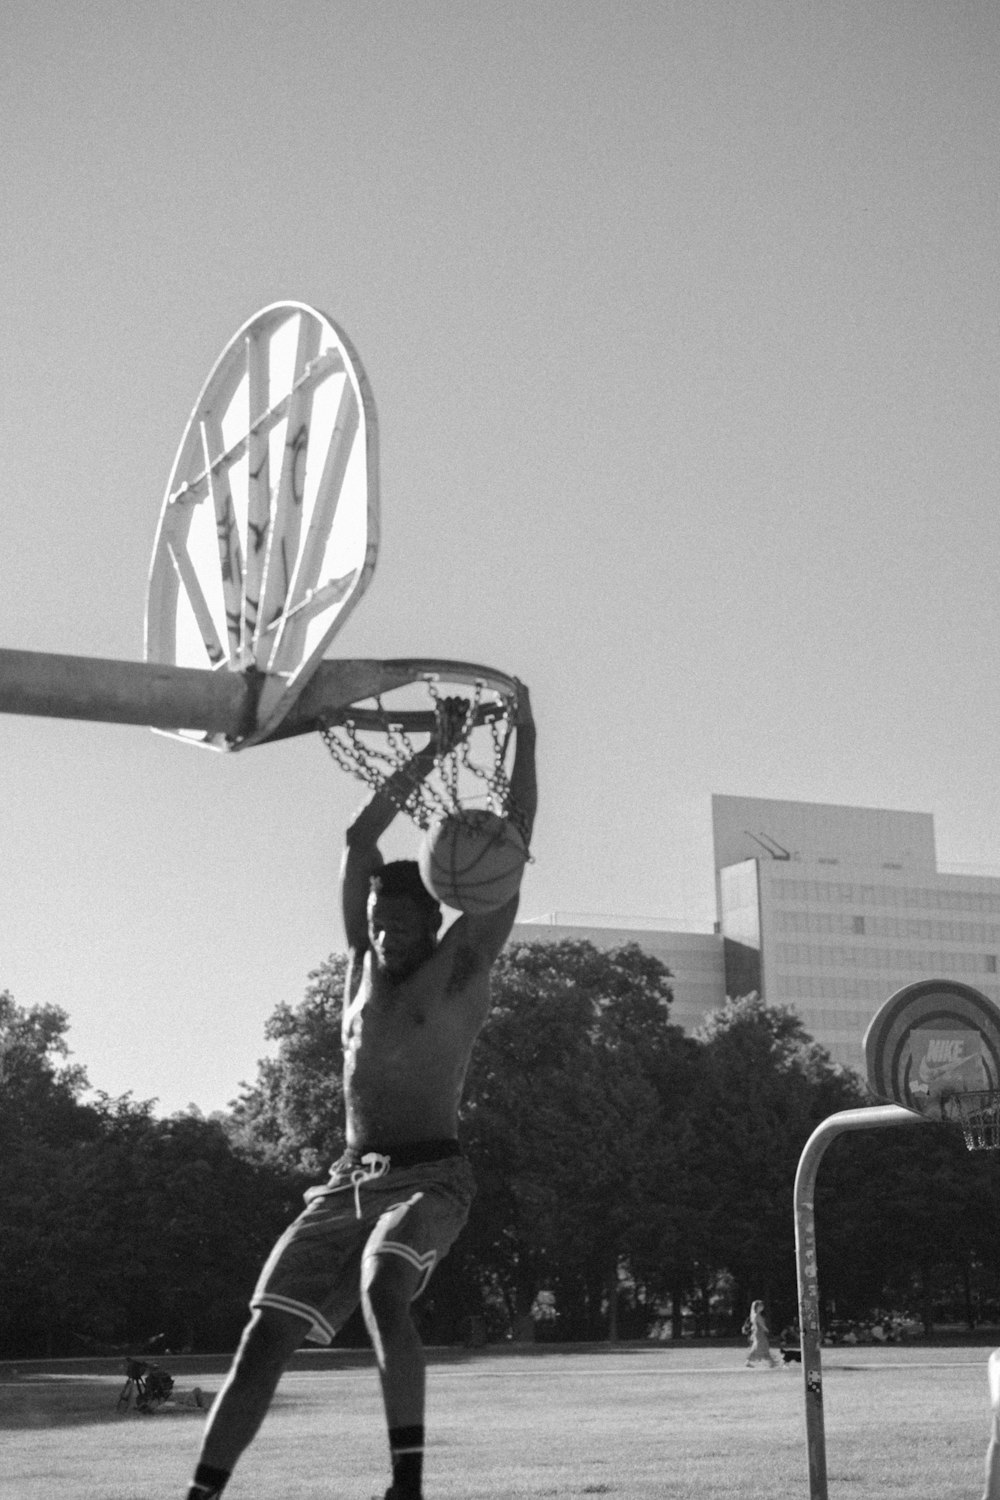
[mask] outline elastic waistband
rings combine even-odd
[[[463,1156],[459,1142],[452,1138],[403,1143],[377,1150],[370,1146],[351,1146],[331,1168],[328,1183],[307,1188],[304,1197],[307,1204],[347,1191],[353,1191],[357,1218],[362,1218],[361,1190],[390,1173],[394,1169],[402,1169],[443,1159]]]
[[[388,1171],[463,1155],[460,1143],[455,1138],[442,1138],[380,1146],[349,1147],[337,1164],[337,1168],[342,1170],[361,1163],[365,1157],[374,1154],[389,1159]]]

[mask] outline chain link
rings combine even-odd
[[[435,821],[461,809],[460,782],[463,771],[484,787],[490,810],[514,823],[520,833],[526,838],[526,819],[514,803],[505,762],[512,732],[514,705],[499,697],[496,704],[487,704],[484,720],[489,744],[489,760],[482,765],[472,755],[473,733],[483,700],[484,683],[477,680],[467,706],[459,737],[449,751],[435,755],[435,776],[412,784],[391,785],[392,778],[412,761],[417,752],[404,726],[385,708],[380,697],[375,699],[379,728],[367,732],[382,735],[385,747],[362,739],[360,725],[349,717],[340,725],[325,725],[320,728],[321,737],[337,766],[377,791],[384,791],[402,812],[424,831]],[[445,697],[436,676],[429,674],[423,679],[432,703],[440,736],[445,710]]]

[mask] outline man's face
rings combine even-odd
[[[435,929],[428,911],[418,902],[407,896],[389,896],[373,893],[368,900],[368,939],[377,965],[381,971],[394,978],[402,978],[412,972],[428,957],[434,946]]]

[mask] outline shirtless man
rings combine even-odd
[[[393,1478],[385,1500],[418,1500],[421,1494],[426,1363],[409,1308],[465,1224],[474,1192],[472,1173],[457,1140],[458,1110],[473,1045],[490,1011],[489,972],[512,928],[519,898],[484,916],[461,915],[439,942],[440,906],[422,885],[415,862],[384,863],[377,843],[397,814],[397,797],[421,782],[433,768],[435,752],[451,743],[466,709],[459,699],[444,701],[440,732],[368,800],[348,830],[340,880],[344,923],[349,952],[343,1026],[346,1150],[325,1184],[307,1191],[307,1208],[276,1243],[251,1298],[252,1316],[209,1419],[188,1500],[218,1500],[241,1453],[259,1430],[286,1364],[304,1339],[328,1345],[360,1302],[377,1360],[388,1431]],[[527,690],[520,686],[511,792],[529,841],[536,808],[535,729]]]

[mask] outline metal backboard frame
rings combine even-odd
[[[324,314],[302,302],[278,302],[263,309],[239,328],[213,367],[186,426],[167,485],[150,568],[145,631],[145,659],[172,666],[249,674],[256,684],[255,724],[238,740],[177,725],[178,735],[218,749],[241,748],[272,737],[368,585],[375,567],[379,537],[377,420],[374,400],[359,358],[343,331]]]

